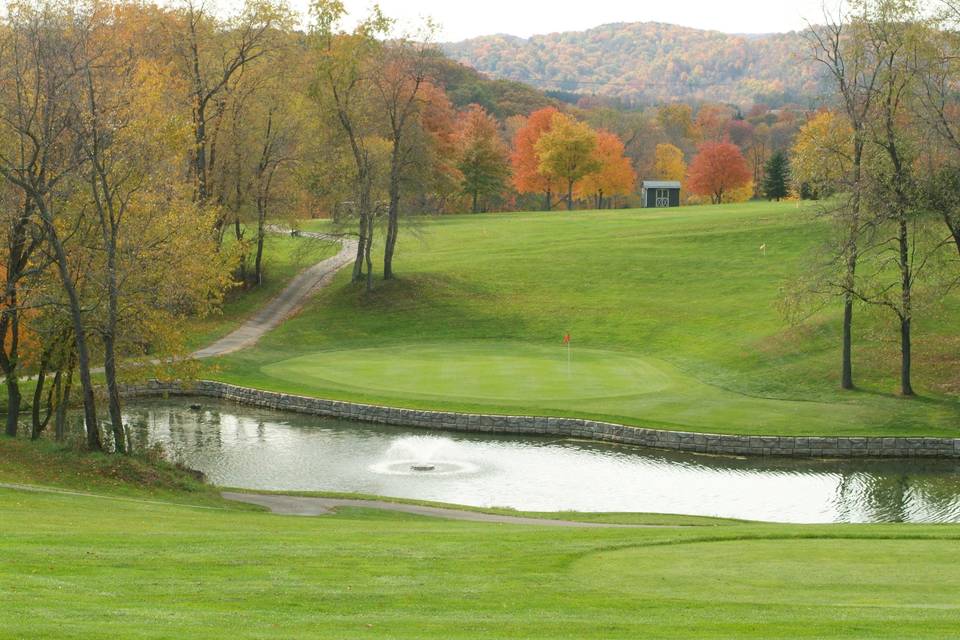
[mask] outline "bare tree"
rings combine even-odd
[[[413,164],[415,146],[409,141],[413,121],[421,109],[420,91],[427,78],[429,56],[434,52],[430,42],[436,28],[429,21],[422,32],[413,38],[399,38],[382,49],[382,55],[376,66],[377,70],[373,82],[381,106],[387,118],[389,139],[391,144],[388,206],[383,271],[384,279],[391,279],[393,275],[393,261],[399,230],[401,191],[404,175]]]
[[[806,33],[814,59],[824,66],[839,99],[839,105],[853,130],[851,169],[845,181],[848,195],[844,206],[836,210],[838,222],[843,230],[839,256],[843,264],[844,274],[839,290],[843,301],[841,384],[842,389],[854,389],[852,359],[853,321],[860,234],[863,226],[863,160],[868,116],[872,108],[882,62],[874,57],[859,43],[866,27],[864,17],[851,12],[833,16],[825,9],[823,26],[810,26]]]
[[[207,204],[211,194],[209,180],[211,171],[216,166],[216,131],[226,108],[225,94],[248,66],[268,53],[270,47],[269,34],[279,19],[276,8],[266,3],[248,2],[238,20],[222,28],[208,12],[203,1],[188,0],[182,11],[182,34],[174,41],[182,42],[179,52],[187,70],[190,83],[194,145],[191,162],[195,185],[195,199],[202,204]]]

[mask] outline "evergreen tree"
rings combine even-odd
[[[765,166],[765,175],[762,186],[764,195],[768,200],[775,200],[779,201],[789,194],[789,167],[786,155],[781,151],[777,151],[770,157]]]

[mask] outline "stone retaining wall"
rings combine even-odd
[[[215,381],[199,381],[191,383],[154,382],[128,386],[122,392],[128,397],[198,396],[223,399],[253,406],[320,416],[400,426],[409,426],[442,430],[527,435],[554,435],[628,444],[660,449],[716,454],[810,458],[960,458],[960,439],[945,438],[742,436],[670,431],[627,426],[599,421],[567,418],[470,414],[397,408],[320,399],[241,387]]]

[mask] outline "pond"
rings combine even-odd
[[[835,461],[756,459],[695,455],[564,439],[443,432],[365,424],[271,411],[206,399],[175,398],[133,402],[125,410],[136,447],[161,442],[170,457],[204,473],[213,484],[241,488],[276,490],[351,492],[531,511],[660,512],[798,523],[859,522],[960,522],[960,461],[855,460]]]

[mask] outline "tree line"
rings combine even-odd
[[[914,0],[854,0],[843,13],[807,31],[811,57],[825,69],[832,85],[826,104],[799,131],[792,149],[793,178],[802,192],[824,199],[818,213],[834,225],[830,244],[824,248],[800,290],[808,300],[839,300],[843,308],[840,383],[845,390],[854,388],[855,315],[858,307],[869,306],[886,310],[895,324],[900,356],[899,389],[903,396],[915,395],[912,379],[913,328],[919,312],[932,317],[960,278],[957,260],[960,250],[960,146],[957,142],[960,107],[960,30],[960,6],[951,0],[930,5]]]

